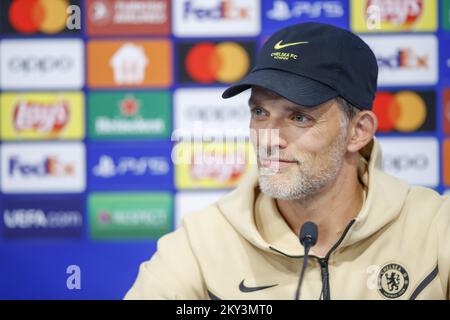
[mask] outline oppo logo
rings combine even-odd
[[[231,121],[235,120],[238,121],[247,117],[247,109],[241,106],[234,108],[225,108],[212,106],[208,105],[208,106],[193,107],[187,110],[185,115],[189,120],[194,121]]]
[[[383,170],[394,170],[398,171],[411,170],[426,170],[429,166],[429,161],[428,157],[424,154],[420,154],[412,155],[400,154],[402,155],[388,155],[384,156],[383,163]]]
[[[52,56],[34,57],[28,56],[30,57],[15,57],[10,60],[8,64],[9,69],[14,72],[50,72],[59,71],[61,72],[70,70],[74,66],[73,59],[67,56],[62,56],[58,57]]]

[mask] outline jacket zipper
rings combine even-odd
[[[344,239],[351,227],[355,222],[357,220],[353,219],[347,226],[342,235],[333,247],[329,251],[324,258],[320,258],[314,255],[310,255],[309,257],[317,259],[320,265],[321,269],[322,285],[322,289],[321,296],[323,300],[330,300],[331,298],[330,292],[329,277],[329,273],[328,264],[330,255],[335,251]],[[304,258],[304,255],[296,256],[288,255],[280,251],[273,247],[269,246],[269,250],[270,249],[281,254],[290,258]]]
[[[329,300],[331,299],[330,292],[329,277],[329,273],[328,264],[330,255],[335,251],[344,239],[351,227],[355,221],[354,218],[347,226],[342,235],[336,243],[330,250],[324,258],[317,258],[321,268],[322,284],[322,292],[321,297],[322,295],[323,300]]]
[[[318,258],[319,263],[321,268],[322,282],[322,289],[321,296],[323,300],[330,300],[329,280],[328,261],[327,259],[323,258]]]

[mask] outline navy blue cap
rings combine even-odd
[[[378,67],[375,55],[366,43],[356,35],[346,30],[330,25],[319,23],[302,23],[283,28],[275,33],[268,39],[259,52],[255,67],[239,82],[226,89],[222,94],[222,98],[230,98],[248,89],[252,86],[258,86],[268,89],[289,100],[301,106],[310,107],[318,105],[338,96],[342,97],[359,109],[371,110],[377,86]]]

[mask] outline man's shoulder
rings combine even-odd
[[[413,215],[420,220],[426,219],[427,220],[432,220],[436,219],[438,215],[450,222],[450,197],[447,195],[442,195],[433,189],[422,186],[410,186],[405,202],[404,208],[408,213]]]
[[[395,190],[401,188],[406,191],[406,201],[412,202],[416,202],[420,201],[425,200],[429,201],[429,204],[440,204],[444,201],[449,198],[449,196],[440,194],[432,188],[418,185],[413,185],[404,180],[394,176],[380,169],[375,170],[376,172],[376,177],[378,182],[376,188],[382,188],[386,191],[391,192],[392,190],[395,194]]]
[[[398,202],[402,203],[401,207],[401,211],[404,215],[413,216],[421,220],[432,220],[437,214],[441,212],[442,208],[449,205],[450,201],[450,197],[447,195],[442,195],[433,189],[425,186],[412,185],[403,180],[393,176],[381,170],[377,170],[376,176],[377,184],[371,185],[377,189],[377,200],[382,201]]]
[[[188,213],[183,217],[182,223],[184,226],[194,224],[208,224],[214,221],[222,219],[222,214],[217,204],[220,199],[208,205],[201,209],[196,210]]]
[[[193,211],[187,214],[183,219],[183,225],[207,225],[210,227],[221,226],[225,223],[234,225],[241,224],[243,217],[246,222],[254,210],[254,200],[256,196],[256,188],[247,182],[248,183],[242,183],[235,188],[224,194],[213,203],[204,207],[203,209]]]
[[[214,243],[218,234],[223,233],[218,231],[225,229],[227,223],[217,206],[217,202],[209,205],[204,208],[187,213],[182,219],[180,224],[176,229],[160,238],[158,247],[167,246],[174,248],[180,249],[180,244],[188,243],[192,250],[198,247],[203,248],[210,243]]]
[[[229,224],[227,220],[224,216],[220,208],[219,204],[221,200],[228,196],[224,195],[214,202],[204,207],[204,208],[187,213],[183,218],[181,226],[189,230],[204,231],[216,229],[221,228]]]

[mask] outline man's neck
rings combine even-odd
[[[344,162],[343,166],[336,179],[325,188],[316,196],[303,200],[284,200],[276,199],[277,206],[281,214],[294,233],[298,236],[301,226],[307,221],[311,221],[317,224],[319,237],[317,243],[311,250],[318,256],[325,256],[342,235],[346,227],[352,219],[356,217],[361,209],[364,199],[363,187],[359,181],[355,165]]]

